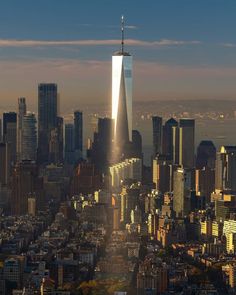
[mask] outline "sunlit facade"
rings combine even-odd
[[[132,140],[132,56],[125,52],[117,52],[112,58],[112,118],[114,121],[114,140],[120,147]]]

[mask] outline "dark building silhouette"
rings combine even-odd
[[[132,157],[139,158],[143,158],[142,147],[142,137],[139,131],[137,130],[132,130]]]
[[[74,195],[79,195],[80,193],[85,194],[90,194],[99,189],[102,188],[102,179],[101,175],[95,167],[95,165],[90,163],[82,162],[75,168],[73,177],[71,185],[71,194]]]
[[[8,184],[10,176],[10,168],[11,170],[10,161],[10,144],[6,143],[0,143],[0,184],[3,185],[3,186]]]
[[[38,89],[38,160],[39,164],[45,164],[49,162],[49,147],[50,141],[52,134],[52,130],[56,130],[58,121],[57,116],[58,100],[57,85],[51,83],[49,84],[39,84]]]
[[[236,146],[222,146],[219,152],[217,152],[216,159],[215,180],[215,188],[219,190],[227,190],[236,191],[236,180],[235,182],[236,176]]]
[[[168,120],[163,127],[163,146],[162,153],[165,155],[169,156],[173,161],[173,127],[178,127],[178,122],[174,119],[172,118]]]
[[[162,118],[157,116],[153,116],[152,118],[153,134],[153,157],[154,157],[158,154],[162,154]]]
[[[195,165],[195,157],[194,153],[195,143],[195,120],[193,119],[180,119],[179,124],[179,164],[187,168],[193,168]]]
[[[71,165],[73,165],[75,160],[74,157],[74,125],[72,124],[65,124],[65,163]]]
[[[205,141],[201,141],[197,149],[196,167],[197,169],[201,169],[204,167],[208,167],[214,169],[215,167],[216,153],[216,149],[212,141],[211,141],[203,140]]]
[[[109,118],[99,118],[98,121],[98,127],[97,132],[94,133],[94,139],[92,149],[92,161],[98,169],[98,170],[102,172],[106,172],[109,164],[111,162],[112,142],[113,124],[113,120]]]
[[[77,161],[82,158],[83,158],[83,113],[80,111],[75,111],[74,114],[74,140],[75,156],[75,160]]]
[[[9,112],[7,113],[3,113],[3,138],[4,142],[9,144],[10,152],[10,162],[13,163],[16,161],[16,155],[17,149],[16,151],[17,143],[17,114],[14,112]]]
[[[43,185],[42,180],[38,176],[38,169],[36,163],[32,161],[25,160],[16,164],[13,170],[12,176],[11,187],[12,192],[11,193],[11,211],[12,215],[22,215],[27,214],[28,210],[28,197],[35,196],[39,199],[41,194]]]
[[[49,162],[54,164],[63,163],[63,118],[59,117],[57,117],[57,124],[56,128],[52,129],[51,131],[49,145]]]

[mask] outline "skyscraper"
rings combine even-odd
[[[74,163],[74,124],[65,124],[65,162],[68,164],[73,165]]]
[[[163,136],[162,149],[162,153],[165,155],[169,156],[173,160],[174,156],[173,158],[174,151],[173,150],[174,146],[173,137],[173,129],[174,127],[178,127],[178,122],[174,119],[172,118],[168,120],[163,127]]]
[[[10,162],[13,163],[16,161],[16,156],[17,136],[17,114],[14,112],[10,112],[8,113],[4,113],[3,116],[3,136],[4,142],[9,144],[10,152]]]
[[[20,160],[21,160],[22,152],[22,132],[23,118],[25,114],[26,116],[26,99],[23,97],[19,98],[18,99],[18,105],[17,122],[17,159]]]
[[[194,146],[195,142],[195,120],[193,119],[180,119],[179,124],[179,164],[187,168],[193,168],[195,164]]]
[[[77,161],[81,158],[83,157],[83,115],[82,111],[75,111],[74,114],[74,140],[75,156],[75,160]]]
[[[49,144],[51,135],[51,131],[57,127],[57,111],[58,105],[57,100],[58,96],[57,89],[57,85],[52,83],[47,84],[43,83],[44,84],[39,84],[38,89],[38,162],[43,165],[49,161]]]
[[[221,151],[217,153],[216,158],[215,187],[216,189],[223,190],[229,190],[236,191],[236,181],[235,183],[236,175],[236,146],[222,146],[220,150]]]
[[[173,191],[174,195],[173,200],[173,208],[175,212],[177,217],[183,217],[188,215],[190,211],[191,199],[192,178],[192,171],[181,168],[178,168],[174,173]]]
[[[27,160],[36,161],[37,149],[37,138],[36,123],[36,119],[35,114],[31,113],[28,113],[22,117],[22,124],[21,153],[21,160]]]
[[[157,116],[153,116],[152,118],[153,132],[153,157],[156,157],[157,154],[161,154],[162,152],[162,118]]]
[[[112,58],[112,118],[114,121],[114,140],[118,155],[115,156],[119,159],[124,152],[124,147],[127,143],[132,141],[132,57],[129,53],[124,51],[124,19],[122,16],[122,27],[121,31],[122,33],[121,50],[115,53]]]

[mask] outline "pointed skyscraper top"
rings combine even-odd
[[[124,53],[124,17],[122,14],[121,19],[121,52],[123,56]]]

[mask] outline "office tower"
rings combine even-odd
[[[180,141],[179,130],[180,130],[178,126],[173,126],[172,129],[172,149],[171,147],[172,154],[172,158],[173,164],[178,165],[180,164]]]
[[[16,160],[16,156],[17,136],[17,114],[14,112],[10,112],[8,113],[3,113],[3,140],[9,144],[10,152],[10,159],[11,163],[14,163]]]
[[[42,187],[41,178],[40,180],[38,176],[38,171],[36,163],[32,161],[25,160],[17,163],[14,168],[12,176],[11,189],[12,189],[11,196],[11,209],[12,215],[22,215],[27,214],[28,210],[28,197],[34,195],[38,198]]]
[[[112,118],[114,121],[114,141],[115,153],[114,157],[118,160],[122,157],[125,152],[125,145],[132,141],[132,56],[128,53],[124,51],[124,20],[122,16],[122,33],[121,50],[115,53],[112,58]]]
[[[174,192],[173,201],[173,208],[175,212],[177,217],[183,217],[188,215],[190,211],[191,199],[192,178],[192,172],[189,170],[183,168],[179,168],[174,172],[173,189],[173,194]]]
[[[112,138],[112,136],[113,120],[109,118],[99,118],[98,121],[98,125],[97,132],[94,133],[94,138],[92,152],[92,158],[93,162],[98,169],[102,172],[107,172],[108,167],[111,160]]]
[[[49,163],[60,164],[58,163],[63,163],[63,118],[59,117],[57,117],[57,124],[56,128],[52,129],[51,131],[49,143]]]
[[[57,113],[58,103],[57,99],[58,95],[57,90],[57,85],[50,83],[47,84],[43,83],[44,84],[39,84],[38,89],[38,161],[40,164],[44,164],[48,163],[49,159],[49,144],[51,136],[51,131],[57,127]]]
[[[221,190],[227,190],[236,191],[236,180],[235,182],[236,176],[236,146],[222,146],[216,156],[216,167],[215,171],[216,175],[215,184],[215,188]]]
[[[2,120],[0,118],[0,141],[1,143],[3,139],[2,136]]]
[[[153,134],[153,157],[156,157],[157,154],[162,154],[162,118],[157,116],[153,116],[152,118]]]
[[[18,105],[17,122],[17,160],[21,160],[22,150],[22,133],[23,127],[22,129],[23,122],[23,118],[26,114],[26,99],[23,97],[19,98],[18,99]]]
[[[204,167],[208,167],[214,169],[215,167],[216,153],[216,149],[212,141],[208,141],[204,140],[205,141],[201,141],[197,149],[196,167],[197,169],[201,169]]]
[[[10,179],[10,145],[7,143],[0,143],[0,184],[3,185],[3,186],[8,184]]]
[[[73,165],[75,160],[74,157],[74,124],[65,124],[65,163],[70,164],[68,165]]]
[[[172,158],[170,159],[173,159],[173,127],[178,127],[178,122],[174,119],[172,118],[168,120],[163,127],[163,135],[162,148],[162,152],[163,154],[168,156]]]
[[[34,113],[30,113],[28,112],[27,114],[23,116],[22,121],[21,143],[21,155],[20,159],[23,160],[27,160],[36,161],[37,153],[37,135],[36,122],[36,118]]]
[[[172,185],[173,179],[172,181],[173,175],[173,168],[172,161],[167,157],[163,155],[159,155],[154,159],[153,160],[153,182],[155,185],[155,189],[162,193],[168,192],[172,191]]]
[[[203,196],[206,198],[206,202],[209,203],[210,203],[211,193],[213,193],[215,188],[215,170],[207,166],[206,166],[201,169],[197,169],[196,172],[195,178],[196,188],[196,194],[199,196]]]
[[[142,147],[142,137],[139,131],[137,130],[132,130],[132,153],[131,157],[140,158],[142,159],[143,158]]]
[[[195,148],[195,120],[193,119],[180,119],[179,124],[179,164],[186,168],[193,168],[195,165],[194,146]]]
[[[80,111],[75,111],[74,114],[74,138],[75,156],[75,160],[78,161],[78,160],[83,158],[83,113]]]

